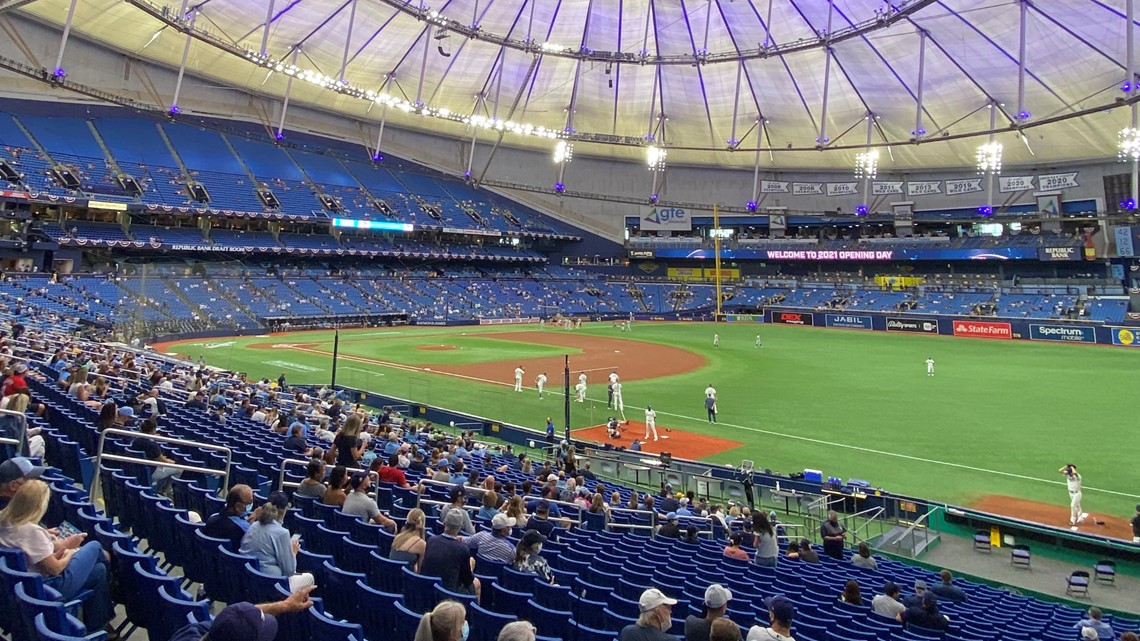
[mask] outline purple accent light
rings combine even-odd
[[[67,75],[65,70],[61,67],[54,69],[53,74],[54,78],[62,78]]]
[[[658,194],[655,193],[650,195],[649,202],[652,204],[656,204],[658,201]]]
[[[465,178],[469,179],[471,176],[471,170],[469,169],[465,171],[464,176]]]
[[[284,136],[283,132],[279,131],[275,134],[275,140],[279,141],[283,141],[284,140]]]
[[[1135,200],[1131,198],[1129,198],[1120,202],[1120,206],[1123,210],[1130,211],[1135,211],[1137,208],[1137,204]]]
[[[992,213],[992,207],[988,206],[982,206],[977,208],[978,213],[982,216],[989,217]]]
[[[755,212],[758,207],[758,203],[755,201],[749,201],[745,204],[747,211],[751,212]]]
[[[556,193],[561,194],[565,191],[565,185],[560,182],[556,182],[553,187]]]
[[[383,156],[378,153],[376,153],[372,155],[372,161],[375,162],[379,162],[383,160]]]
[[[1130,93],[1133,89],[1133,85],[1129,82],[1125,81],[1120,88],[1122,92],[1126,93]]]
[[[171,115],[175,115],[181,112],[177,105],[171,105],[168,111]]]
[[[1025,111],[1021,111],[1018,115],[1018,119],[1023,121],[1026,120],[1030,119],[1032,116],[1031,112]]]
[[[868,207],[865,205],[858,205],[856,208],[856,214],[859,216],[864,216],[868,214]]]

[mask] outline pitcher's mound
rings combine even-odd
[[[658,423],[657,429],[659,440],[654,442],[651,434],[648,441],[643,440],[645,434],[645,422],[629,421],[622,424],[622,436],[617,439],[609,438],[605,424],[573,430],[572,434],[574,438],[628,449],[634,439],[642,440],[642,451],[651,454],[658,454],[662,452],[669,452],[678,457],[693,459],[699,459],[741,446],[744,443],[674,429],[669,431]]]
[[[453,345],[445,344],[435,344],[431,345],[420,345],[415,348],[419,350],[430,351],[451,351],[459,349],[459,348]]]

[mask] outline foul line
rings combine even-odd
[[[936,465],[1053,485],[1067,485],[1064,481],[1051,480],[1025,475],[899,453],[829,441],[804,436],[773,431],[760,428],[718,422],[717,425],[733,428],[764,435],[778,437],[821,445]],[[339,358],[370,364],[385,366],[410,372],[435,374],[449,376],[477,382],[513,388],[513,382],[504,382],[436,370],[426,370],[422,368],[350,355],[340,354]],[[1131,498],[1140,498],[1140,495],[1084,485],[1083,490],[1098,492]],[[704,419],[659,410],[657,414],[698,422]],[[332,353],[301,347],[294,347],[290,349],[328,356]],[[555,386],[548,391],[552,395],[561,396],[562,392]],[[588,400],[601,403],[600,399],[588,398]],[[523,386],[529,390],[537,388]]]

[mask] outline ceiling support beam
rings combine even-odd
[[[341,82],[345,82],[345,74],[350,55],[352,36],[357,10],[358,0],[352,0],[350,10],[348,26],[345,36],[345,41],[341,67],[340,66],[339,79]]]
[[[741,92],[741,84],[742,80],[744,64],[742,60],[738,65],[735,84],[730,138],[726,142],[729,149],[733,150],[741,143],[737,137],[737,121],[739,104]]]
[[[923,124],[924,103],[923,98],[925,74],[925,59],[927,32],[922,29],[918,30],[919,38],[918,71],[916,91],[916,111],[915,126],[911,134],[915,140],[921,139],[926,133]]]
[[[291,90],[294,79],[294,75],[288,75],[285,92],[283,100],[282,109],[276,134],[275,135],[276,140],[280,141],[284,139],[284,127],[291,96]],[[300,50],[298,46],[293,51],[291,64],[295,67]]]
[[[816,141],[818,148],[826,146],[829,141],[826,131],[827,127],[827,114],[830,83],[830,71],[832,59],[835,53],[829,43],[825,50],[825,62],[819,136]],[[822,35],[825,40],[829,40],[831,31],[834,6],[834,0],[828,0],[828,13],[826,29]],[[809,28],[812,25],[808,21]]]
[[[466,167],[464,177],[466,180],[470,180],[472,175],[472,170],[479,128],[477,127],[472,127],[472,134]],[[477,98],[477,101],[473,112],[477,112],[483,103],[483,97],[481,93]]]
[[[424,105],[422,98],[423,89],[425,80],[427,60],[429,55],[431,35],[430,27],[423,31],[422,35],[423,41],[423,54],[422,58],[415,103],[419,108]]]
[[[385,126],[389,106],[386,101],[381,110],[381,115],[377,137],[374,149],[371,151],[370,156],[373,162],[378,162],[382,159],[381,148],[381,144]],[[378,93],[382,93],[386,92],[388,86],[395,74],[387,74],[381,87]]]
[[[867,209],[870,203],[870,192],[871,182],[873,177],[872,172],[864,170],[863,174],[862,197],[862,205],[863,209],[862,214],[868,213]],[[865,138],[866,146],[864,153],[869,154],[874,153],[877,157],[877,152],[871,148],[873,133],[876,127],[876,116],[869,111],[866,117],[867,122],[866,139]]]
[[[996,172],[991,168],[986,171],[987,178],[986,197],[986,207],[987,215],[993,214],[993,196]],[[999,107],[997,101],[991,101],[989,107],[990,111],[989,124],[990,132],[988,138],[988,142],[992,145],[996,140],[995,127],[996,129],[996,118]]]
[[[1019,44],[1018,67],[1018,91],[1016,119],[1019,123],[1028,119],[1030,115],[1025,106],[1025,89],[1027,44],[1027,18],[1028,4],[1027,0],[1019,0]]]
[[[1136,77],[1135,40],[1135,11],[1134,0],[1126,0],[1126,79],[1121,89],[1126,88],[1125,97],[1130,98],[1139,94]],[[1133,206],[1140,201],[1140,160],[1133,159],[1131,173],[1131,199]],[[1138,127],[1138,105],[1134,100],[1130,107],[1130,127],[1135,131]]]
[[[260,49],[259,52],[262,56],[268,55],[268,43],[272,22],[273,14],[275,6],[275,0],[269,0],[265,23],[263,30]]]
[[[78,0],[71,0],[69,8],[62,33],[60,45],[52,75],[56,78],[60,78],[65,77],[66,73],[62,66],[62,62],[66,46],[70,33]],[[180,21],[183,18],[187,4],[185,0],[183,1],[183,13],[179,16]]]
[[[755,151],[753,182],[750,201],[746,204],[746,209],[750,211],[755,211],[759,201],[760,183],[761,153],[763,146],[764,133],[766,126],[766,121],[762,114],[758,114],[756,121],[759,128],[759,133]]]
[[[192,33],[197,14],[197,10],[192,10],[189,20],[189,28],[187,32],[176,82],[173,97],[168,111],[172,115],[177,114],[179,110],[178,105],[181,87],[183,82],[189,51],[193,38]],[[184,17],[186,13],[188,4],[188,0],[183,0],[180,17]],[[60,54],[62,57],[62,46]]]

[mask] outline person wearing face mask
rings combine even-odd
[[[524,572],[536,574],[545,582],[552,584],[556,581],[547,561],[540,554],[543,543],[547,540],[546,536],[535,530],[527,530],[516,546],[515,555],[511,566],[520,572]]]
[[[671,614],[673,606],[677,604],[677,600],[668,597],[658,589],[652,588],[643,592],[639,599],[639,605],[640,615],[636,623],[624,627],[619,636],[619,641],[679,641],[677,637],[667,633],[672,624]]]
[[[230,540],[231,545],[231,551],[237,551],[253,517],[247,510],[254,503],[254,496],[251,486],[240,484],[232,487],[227,494],[224,508],[207,519],[203,528],[203,534],[212,537]]]
[[[423,615],[417,628],[413,641],[467,641],[470,629],[466,619],[466,608],[456,601],[446,600],[441,602],[432,610]]]

